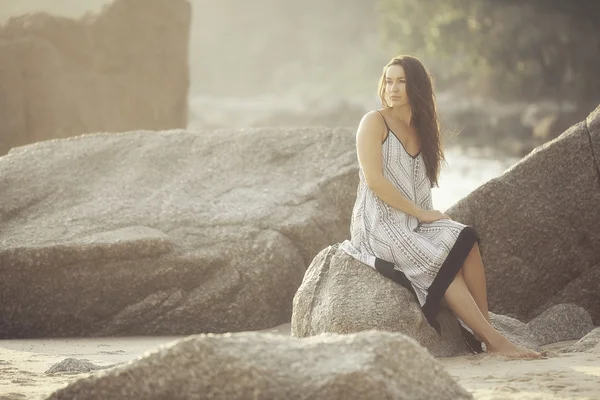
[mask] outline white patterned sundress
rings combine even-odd
[[[367,186],[362,168],[359,171],[359,182],[356,199],[351,218],[351,238],[341,243],[341,248],[347,253],[363,263],[375,268],[384,275],[411,289],[415,294],[430,325],[441,335],[441,329],[436,317],[441,300],[478,238],[473,228],[449,219],[438,220],[432,223],[421,223],[417,218],[392,207],[383,201]],[[382,146],[383,175],[405,196],[421,208],[431,210],[432,206],[431,183],[427,176],[424,160],[421,152],[414,157],[405,149],[401,141],[389,127],[386,121],[387,134]]]

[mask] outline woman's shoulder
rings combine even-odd
[[[363,118],[369,117],[370,118],[377,118],[382,119],[385,114],[385,109],[372,109],[364,114]]]
[[[363,115],[359,125],[357,135],[362,136],[369,136],[374,135],[382,141],[387,134],[388,129],[385,120],[378,110],[372,110]]]
[[[363,124],[372,127],[381,127],[386,125],[382,110],[373,109],[364,114],[361,120],[361,125]]]

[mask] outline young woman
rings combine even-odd
[[[357,134],[357,148],[360,180],[351,222],[351,239],[344,242],[342,247],[347,253],[391,278],[412,288],[430,325],[441,333],[436,317],[441,299],[445,299],[450,309],[462,323],[473,331],[480,347],[482,341],[486,344],[487,352],[514,358],[539,358],[540,354],[517,346],[502,335],[490,324],[484,269],[478,246],[478,237],[473,228],[452,220],[445,214],[432,207],[431,187],[437,186],[440,167],[443,157],[431,78],[419,60],[408,55],[392,59],[385,67],[378,87],[383,109],[368,112],[361,120]]]

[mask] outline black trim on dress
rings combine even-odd
[[[434,328],[439,335],[442,334],[440,325],[436,318],[439,311],[441,301],[448,287],[452,282],[459,271],[475,243],[479,242],[479,238],[474,228],[467,226],[460,233],[455,243],[441,267],[437,275],[429,288],[426,301],[422,308],[423,313],[430,326]],[[391,280],[410,290],[417,300],[417,296],[409,280],[404,273],[395,268],[395,264],[376,257],[375,262],[375,269],[384,276]],[[484,352],[480,343],[471,332],[466,329],[457,321],[461,330],[462,336],[469,348],[476,353]]]
[[[392,280],[397,283],[406,288],[412,293],[417,301],[418,303],[418,298],[409,280],[403,272],[395,268],[395,265],[392,263],[376,257],[375,262],[375,269],[381,274],[387,278]]]
[[[382,143],[382,145],[386,142],[389,137],[389,132],[390,134],[391,130],[388,125],[386,120],[382,113],[378,110],[374,110],[376,111],[380,114],[386,127],[386,136]]]
[[[430,325],[441,335],[441,327],[435,317],[439,311],[440,303],[447,289],[452,282],[459,271],[475,243],[479,241],[478,236],[474,228],[467,226],[460,233],[454,245],[439,270],[434,280],[427,291],[427,298],[422,310]]]
[[[413,159],[417,159],[417,158],[421,153],[421,149],[416,155],[412,155],[406,148],[404,144],[396,134],[393,130],[390,129],[385,118],[382,113],[378,110],[374,110],[376,111],[380,114],[383,119],[385,125],[387,129],[386,137],[385,138],[382,143],[383,144],[386,142],[390,135],[388,134],[392,133],[395,138],[399,141],[406,154],[412,158]]]

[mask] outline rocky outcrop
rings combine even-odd
[[[0,323],[0,338],[23,337],[184,334],[264,329],[290,321],[292,300],[309,262],[326,244],[346,239],[357,182],[357,169],[353,131],[336,129],[250,129],[203,132],[168,131],[95,134],[42,142],[15,149],[0,159]]]
[[[575,343],[559,350],[559,353],[586,352],[591,352],[600,353],[600,328],[596,328],[585,336]]]
[[[593,330],[594,326],[591,317],[587,311],[581,307],[571,304],[560,304],[552,307],[536,317],[527,324],[528,329],[533,333],[540,345],[542,345],[569,340],[579,340]]]
[[[560,304],[552,307],[526,324],[516,319],[507,316],[490,313],[490,318],[494,327],[513,342],[525,347],[540,351],[543,345],[570,340],[576,340],[580,339],[594,329],[590,315],[582,308],[572,304]]]
[[[471,395],[453,381],[442,365],[415,342],[404,335],[379,332],[365,332],[353,335],[323,335],[306,339],[298,339],[277,335],[254,333],[242,333],[227,335],[198,335],[176,342],[130,364],[76,381],[51,395],[48,400],[70,399],[83,397],[89,400],[106,399],[199,399],[307,399],[321,400],[338,399],[370,400],[375,399],[421,400],[450,399],[472,399]]]
[[[556,139],[538,148],[499,177],[483,185],[446,212],[454,219],[475,227],[482,239],[480,246],[487,274],[490,309],[498,313],[511,315],[526,321],[543,312],[554,304],[573,303],[583,307],[590,313],[595,324],[600,323],[600,303],[595,293],[600,285],[600,213],[597,208],[600,203],[600,106],[584,120],[571,128]]]
[[[99,13],[74,20],[41,13],[10,19],[0,29],[0,156],[13,147],[46,139],[67,137],[90,132],[115,132],[142,129],[158,130],[187,127],[187,100],[189,83],[188,50],[191,8],[186,0],[116,0]]]
[[[450,356],[469,353],[469,349],[462,338],[457,319],[446,309],[441,309],[438,317],[443,335],[441,336],[428,324],[417,301],[409,290],[382,275],[372,268],[361,263],[344,252],[337,244],[323,250],[315,258],[307,270],[301,286],[294,297],[291,326],[292,336],[305,337],[327,332],[345,334],[374,329],[402,333],[414,339],[436,356]]]
[[[326,332],[345,334],[374,329],[402,333],[412,338],[436,356],[455,356],[471,352],[461,334],[458,321],[446,307],[440,308],[438,319],[442,328],[441,337],[427,322],[416,299],[409,290],[385,277],[372,268],[361,263],[345,253],[338,245],[333,245],[320,252],[309,267],[301,285],[294,298],[291,328],[293,337],[306,337]],[[536,350],[548,343],[581,338],[593,329],[591,318],[585,310],[574,305],[557,305],[527,324],[510,317],[489,313],[494,327],[517,344]]]

